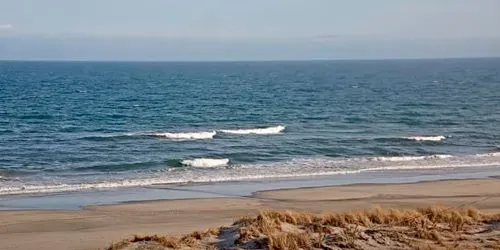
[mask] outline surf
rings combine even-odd
[[[279,126],[270,127],[262,128],[241,129],[239,129],[220,130],[220,132],[228,134],[236,134],[240,135],[251,134],[262,134],[260,135],[267,134],[278,134],[283,132],[286,128],[286,126],[279,125]]]
[[[405,137],[404,139],[416,141],[441,141],[446,139],[446,136],[440,135],[436,136],[419,136]]]
[[[400,162],[411,161],[430,160],[445,159],[453,157],[452,155],[440,154],[434,154],[436,155],[418,156],[390,156],[388,157],[382,156],[367,158],[371,161],[390,162]]]
[[[206,158],[196,158],[194,159],[190,159],[184,160],[180,163],[185,166],[203,168],[219,167],[226,166],[229,164],[229,159],[225,158],[224,159]]]
[[[479,157],[500,157],[500,152],[490,152],[492,153],[477,154],[474,156]]]
[[[213,139],[214,137],[217,133],[216,131],[213,131],[209,132],[194,132],[174,133],[169,132],[161,133],[151,133],[147,135],[163,138],[175,140],[198,140],[209,139]]]
[[[158,170],[137,174],[120,176],[118,173],[104,179],[87,182],[72,182],[53,184],[45,184],[41,182],[29,182],[25,183],[18,180],[2,180],[4,185],[0,187],[0,195],[43,193],[74,192],[88,190],[103,190],[126,187],[147,186],[162,184],[209,183],[236,181],[293,178],[301,177],[345,175],[358,174],[366,172],[427,170],[436,169],[446,169],[492,167],[498,168],[500,161],[496,152],[478,155],[432,155],[418,156],[370,157],[366,156],[347,158],[314,157],[308,158],[298,158],[274,162],[269,162],[242,164],[231,164],[229,159],[221,158],[196,158],[181,160],[182,167],[167,167],[162,170]],[[203,172],[203,167],[212,170]],[[232,168],[224,168],[230,164]]]

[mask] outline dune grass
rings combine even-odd
[[[136,236],[111,244],[107,249],[222,249],[230,248],[237,249],[383,249],[391,248],[402,249],[500,249],[500,229],[490,226],[499,223],[500,215],[489,215],[472,208],[458,209],[439,206],[417,209],[384,209],[377,207],[372,209],[342,213],[332,213],[314,214],[306,212],[264,210],[254,217],[244,217],[236,220],[232,226],[191,233],[182,237],[160,236]]]

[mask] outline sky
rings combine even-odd
[[[341,59],[418,58],[443,57],[500,57],[500,0],[417,0],[353,0],[349,1],[325,0],[158,0],[0,0],[0,59],[23,60],[284,60]]]

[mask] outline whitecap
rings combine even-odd
[[[178,140],[193,140],[208,139],[212,139],[216,135],[216,131],[213,131],[209,132],[196,132],[176,133],[172,133],[168,132],[162,133],[152,133],[148,135],[154,136],[161,137],[169,139]]]
[[[444,159],[453,157],[452,155],[440,154],[435,154],[437,155],[419,156],[396,156],[384,157],[386,156],[373,157],[369,158],[369,160],[374,161],[388,162],[409,161],[427,160],[438,159]]]
[[[405,139],[417,141],[441,141],[446,139],[446,136],[440,135],[436,136],[421,136],[405,137]]]
[[[220,132],[231,134],[278,134],[284,131],[287,128],[284,126],[280,125],[278,126],[262,128],[244,129],[224,130],[220,130]]]
[[[475,156],[478,157],[495,157],[500,156],[500,152],[493,152],[491,153],[476,154]]]
[[[192,167],[208,168],[212,167],[216,167],[227,166],[229,163],[229,159],[225,158],[226,159],[203,158],[195,158],[197,159],[193,159],[183,160],[181,163],[184,165]]]
[[[378,157],[363,157],[341,158],[319,157],[290,159],[282,161],[245,164],[231,164],[231,168],[216,167],[229,165],[229,159],[201,158],[181,161],[187,168],[176,168],[170,171],[149,173],[144,173],[140,175],[126,176],[105,176],[100,180],[95,180],[90,183],[83,181],[72,182],[71,180],[62,180],[67,183],[47,182],[11,182],[7,180],[0,185],[0,196],[10,194],[50,193],[61,192],[69,192],[87,190],[102,190],[116,188],[140,186],[148,186],[158,184],[201,183],[254,180],[276,178],[292,178],[314,176],[322,176],[352,174],[367,172],[388,171],[405,171],[429,169],[454,169],[459,168],[500,167],[500,160],[497,153],[493,153],[494,155],[490,157],[474,155],[459,156],[443,155]],[[200,168],[211,168],[210,171],[204,171]]]

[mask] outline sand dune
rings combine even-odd
[[[318,213],[326,211],[331,212],[340,212],[370,208],[376,205],[388,208],[413,208],[439,204],[456,207],[474,206],[485,213],[500,212],[500,181],[496,179],[485,179],[481,180],[463,180],[428,182],[409,184],[369,184],[314,188],[305,188],[259,192],[252,197],[150,201],[88,207],[77,211],[61,211],[57,210],[35,211],[0,211],[0,249],[89,249],[104,248],[112,242],[121,240],[135,234],[148,235],[167,235],[180,236],[193,231],[232,225],[235,219],[244,216],[256,216],[260,211],[270,209],[281,210],[288,209]]]

